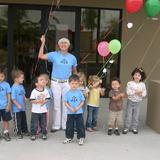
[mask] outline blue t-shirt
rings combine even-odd
[[[67,80],[72,73],[72,69],[76,67],[77,65],[77,61],[74,55],[73,55],[69,53],[64,54],[59,51],[54,51],[56,52],[51,52],[47,54],[48,60],[50,62],[52,62],[52,78],[54,78],[62,80]]]
[[[25,102],[24,98],[25,94],[25,90],[23,86],[24,85],[19,84],[21,85],[15,84],[13,84],[11,90],[11,96],[12,102],[14,100],[18,101],[16,102],[21,105],[22,108],[23,109],[19,110],[14,103],[12,103],[12,111],[13,113],[23,111],[25,111]]]
[[[11,93],[11,89],[9,83],[5,82],[7,81],[4,81],[0,82],[0,110],[5,109],[6,109],[8,103],[7,94]]]
[[[85,100],[85,98],[82,92],[83,91],[81,91],[77,89],[78,90],[70,90],[66,93],[64,97],[64,101],[68,103],[71,107],[76,108],[81,102]],[[73,112],[69,109],[67,107],[67,114],[79,114],[83,113],[82,106],[77,112]]]

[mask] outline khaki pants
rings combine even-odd
[[[120,111],[111,111],[110,109],[109,114],[108,126],[112,128],[118,128],[122,127],[123,123],[123,117],[122,119],[123,115],[123,111],[122,110]]]

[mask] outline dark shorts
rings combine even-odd
[[[3,121],[10,121],[12,119],[11,114],[10,112],[6,112],[6,111],[7,110],[4,109],[0,110],[0,122],[2,118]]]

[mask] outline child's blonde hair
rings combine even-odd
[[[101,81],[100,77],[99,77],[96,75],[90,75],[88,79],[88,86],[89,88],[94,86],[93,85],[93,84],[99,81],[100,82]]]
[[[84,73],[85,72],[78,72],[77,75],[78,75],[81,80],[82,78],[83,84],[85,87],[87,83],[86,81],[86,77]]]
[[[24,75],[24,72],[21,70],[17,69],[13,69],[11,75],[13,80],[16,80],[14,79],[21,77],[19,76]]]

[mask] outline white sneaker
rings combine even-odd
[[[72,139],[68,138],[66,138],[63,142],[63,144],[71,143],[72,141]]]
[[[78,143],[79,145],[83,145],[84,143],[84,138],[80,138]]]

